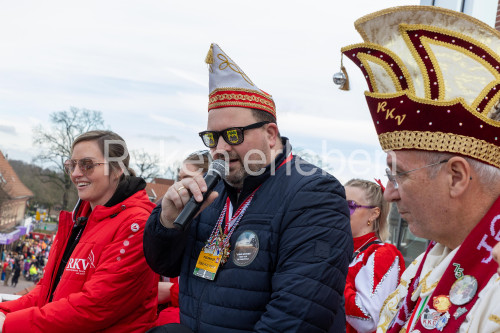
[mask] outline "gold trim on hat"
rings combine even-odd
[[[444,8],[433,6],[422,6],[415,5],[411,6],[405,6],[393,7],[378,11],[364,16],[356,20],[354,23],[356,29],[363,39],[363,40],[367,42],[369,41],[368,34],[364,30],[361,25],[375,18],[389,14],[404,11],[419,11],[417,12],[426,11],[437,12],[449,16],[453,16],[462,19],[466,20],[476,25],[480,26],[486,30],[491,33],[497,34],[500,39],[500,31],[497,31],[487,24],[475,18],[460,12]]]
[[[210,103],[209,105],[210,109],[216,108],[219,107],[227,107],[229,106],[242,107],[260,109],[264,109],[276,117],[276,114],[274,109],[264,105],[255,103],[249,103],[233,101],[223,101],[225,102],[214,103]]]
[[[254,84],[250,79],[241,69],[238,65],[233,62],[230,62],[233,60],[223,53],[219,53],[218,55],[217,53],[217,57],[221,62],[218,67],[222,71],[228,68],[235,72],[235,73],[240,74],[243,79],[248,83],[253,86],[255,86]]]
[[[381,134],[378,137],[383,150],[388,150],[411,149],[455,153],[469,156],[500,168],[500,147],[489,142],[471,137],[449,133],[438,132],[402,131],[394,131]]]
[[[272,96],[263,94],[262,92],[254,90],[242,88],[232,88],[229,87],[225,88],[219,88],[215,89],[210,93],[209,98],[209,103],[216,102],[223,99],[231,99],[242,100],[255,101],[269,106],[270,107],[274,108],[274,104],[272,100]],[[238,94],[232,93],[234,91],[239,91],[247,93],[253,95]],[[262,96],[259,99],[256,95]],[[222,94],[217,94],[221,92],[225,92]],[[232,91],[229,93],[226,91]]]
[[[351,45],[341,48],[341,52],[345,53],[358,48],[367,48],[382,52],[388,55],[395,65],[402,71],[408,86],[407,90],[413,93],[415,92],[413,81],[407,68],[401,58],[391,50],[374,43],[367,42],[365,43],[360,43]],[[374,56],[364,52],[358,52],[357,57],[362,63],[369,77],[372,86],[375,91],[379,91],[379,90],[374,79],[374,74],[371,67],[368,62],[369,61],[377,64],[386,70],[386,72],[391,78],[395,87],[398,91],[402,91],[401,81],[397,76],[392,67],[386,60],[380,59]]]
[[[452,100],[432,100],[424,98],[419,97],[407,91],[403,91],[392,93],[380,93],[365,91],[365,95],[376,99],[385,100],[406,95],[409,99],[417,103],[431,105],[440,107],[453,106],[456,104],[461,104],[463,108],[470,112],[473,115],[478,118],[485,123],[496,127],[500,129],[500,121],[495,120],[487,117],[488,114],[484,113],[480,113],[470,107],[463,98],[459,97]]]
[[[374,91],[379,92],[376,81],[375,76],[369,63],[370,62],[374,63],[384,68],[386,72],[391,79],[394,85],[396,90],[399,91],[403,90],[400,81],[394,72],[386,62],[374,56],[368,54],[362,53],[364,54],[359,54],[358,58],[359,58],[366,70],[368,74],[372,86]],[[412,81],[407,78],[408,82],[412,82]]]
[[[479,94],[471,104],[471,107],[478,112],[488,114],[491,107],[491,100],[483,110],[477,110],[477,107],[486,96],[493,86],[500,83],[500,76],[499,69],[495,69],[492,65],[475,53],[464,48],[458,45],[432,39],[428,37],[419,38],[432,64],[437,77],[439,90],[438,99],[441,100],[445,98],[445,81],[439,64],[430,46],[432,44],[444,47],[445,48],[454,50],[476,61],[489,71],[496,80],[491,81]],[[422,30],[439,33],[445,35],[461,40],[467,41],[486,53],[493,58],[500,62],[500,57],[491,49],[486,45],[464,34],[444,28],[420,24],[413,24],[411,25],[403,23],[399,25],[399,30],[401,35],[418,65],[422,74],[424,81],[425,97],[431,100],[430,91],[431,83],[428,74],[428,70],[420,56],[415,48],[416,47],[411,41],[409,35],[413,30]]]
[[[209,96],[209,108],[224,106],[238,106],[247,107],[262,108],[276,116],[275,104],[272,100],[272,96],[266,95],[259,91],[242,88],[231,88],[216,88]],[[240,91],[248,94],[230,93],[226,91]]]

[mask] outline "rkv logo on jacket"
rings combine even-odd
[[[94,254],[92,250],[91,250],[87,258],[86,259],[76,258],[70,258],[67,265],[65,269],[66,271],[70,271],[75,273],[78,275],[85,275],[86,271],[89,266],[93,268],[95,268],[94,261]]]

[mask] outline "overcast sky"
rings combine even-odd
[[[239,65],[258,87],[272,94],[277,105],[278,125],[283,136],[289,137],[293,146],[314,152],[324,158],[327,154],[330,171],[343,182],[354,176],[370,179],[382,177],[385,163],[363,96],[367,86],[359,71],[347,58],[344,62],[350,76],[352,91],[340,91],[332,82],[332,75],[340,69],[340,47],[362,41],[353,26],[354,20],[374,11],[398,5],[417,5],[419,0],[281,1],[173,1],[167,0],[107,1],[18,1],[4,2],[0,8],[0,149],[11,158],[30,161],[37,151],[32,145],[32,128],[40,123],[50,129],[49,113],[75,107],[101,111],[108,126],[126,139],[130,149],[143,149],[160,156],[164,166],[181,159],[192,151],[205,148],[197,134],[206,128],[208,93],[208,71],[204,60],[211,42],[216,42]]]

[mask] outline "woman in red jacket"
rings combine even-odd
[[[403,256],[395,246],[384,242],[388,236],[387,218],[389,205],[383,198],[383,188],[375,183],[366,180],[352,179],[345,184],[346,197],[350,212],[351,229],[354,240],[354,254],[348,272],[344,295],[346,303],[346,329],[348,333],[357,332],[375,332],[379,317],[379,313],[387,296],[396,289],[405,267]]]
[[[143,232],[146,221],[154,207],[144,189],[146,184],[142,178],[135,177],[133,171],[128,168],[129,157],[126,145],[121,136],[109,131],[92,131],[80,135],[71,146],[71,157],[63,166],[78,190],[79,200],[73,212],[61,212],[58,230],[43,277],[31,292],[14,301],[0,303],[0,327],[6,332],[144,332],[154,326],[156,318],[158,277],[148,266],[143,255]]]

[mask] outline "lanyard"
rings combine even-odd
[[[239,219],[241,219],[240,214],[243,215],[246,209],[247,205],[242,213],[242,207],[246,205],[248,198],[242,203],[236,212],[233,217],[233,206],[231,202],[229,197],[227,196],[225,210],[226,208],[224,234],[228,234],[237,220],[239,223]],[[291,152],[284,161],[278,166],[276,170],[277,170],[293,158]],[[251,201],[255,193],[260,187],[260,184],[252,193],[249,197]],[[248,206],[250,203],[248,201]]]
[[[414,325],[414,321],[419,319],[420,316],[427,303],[430,296],[429,294],[422,302],[422,300],[419,296],[419,298],[417,303],[415,307],[417,310],[413,312],[413,313],[408,322],[407,327],[409,331],[412,329],[412,325]]]
[[[239,207],[233,216],[232,215],[233,207],[228,196],[226,202],[215,226],[206,244],[206,248],[214,251],[217,253],[223,252],[224,248],[229,248],[229,241],[233,233],[246,211],[250,205],[255,194],[261,185],[259,185],[244,201]],[[293,157],[291,152],[287,157],[278,167],[278,169],[288,162],[292,160]],[[225,217],[225,223],[224,230],[222,230],[222,222]],[[223,259],[223,264],[227,258]]]

